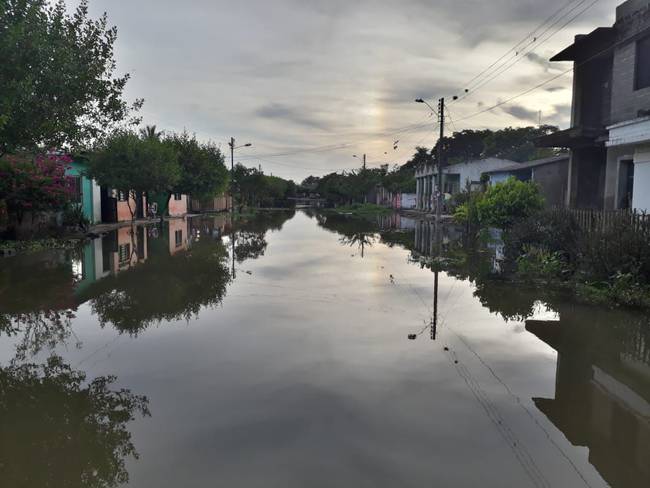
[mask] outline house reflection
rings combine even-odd
[[[168,237],[168,244],[169,254],[172,256],[180,252],[186,251],[189,247],[189,227],[187,218],[183,218],[181,219],[173,219],[169,221],[167,225]]]
[[[525,328],[557,351],[557,366],[555,399],[533,398],[534,403],[567,438],[573,445],[588,447],[590,462],[613,488],[627,488],[650,486],[650,323],[625,323],[625,316],[612,314],[605,319],[589,320],[583,315],[572,311],[561,313],[561,321],[552,322],[528,320]]]

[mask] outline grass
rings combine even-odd
[[[79,240],[73,239],[65,239],[45,238],[47,239],[29,240],[18,240],[0,241],[0,254],[14,255],[35,253],[51,249],[73,249],[79,244]]]

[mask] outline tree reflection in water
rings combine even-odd
[[[138,416],[150,416],[147,397],[136,395],[125,389],[111,389],[115,377],[99,377],[87,383],[85,373],[74,370],[59,357],[53,356],[43,365],[13,363],[10,367],[0,368],[0,487],[24,487],[97,488],[114,487],[127,482],[129,478],[125,465],[126,458],[138,456],[126,426]]]
[[[365,257],[365,248],[374,246],[378,239],[377,232],[379,229],[377,223],[373,220],[358,218],[337,214],[325,213],[327,214],[317,214],[318,225],[325,229],[340,235],[339,242],[343,245],[351,247],[356,247],[360,252],[362,258]]]
[[[204,240],[197,241],[189,250],[171,256],[168,252],[150,252],[148,261],[119,275],[106,278],[96,283],[86,293],[93,297],[90,301],[93,310],[102,325],[110,323],[120,331],[136,334],[155,323],[184,319],[188,320],[199,312],[202,307],[216,306],[221,303],[226,293],[227,286],[231,279],[228,267],[228,251],[220,240]]]

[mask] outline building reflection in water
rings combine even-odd
[[[550,322],[528,320],[525,328],[557,351],[557,366],[555,399],[533,398],[534,403],[574,446],[583,446],[589,448],[589,461],[613,488],[633,488],[650,486],[650,324],[626,323],[616,336],[602,332],[593,321],[571,311],[562,313],[560,321]],[[609,330],[617,326],[617,316],[612,313],[612,321],[601,325]]]

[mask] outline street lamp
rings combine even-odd
[[[231,152],[231,174],[230,191],[232,203],[231,204],[231,214],[234,210],[234,150],[246,147],[251,147],[252,145],[251,143],[247,143],[239,146],[235,146],[235,138],[231,136],[231,140],[228,144],[230,148]]]
[[[358,159],[362,159],[363,163],[363,170],[367,169],[366,168],[366,154],[363,154],[362,158],[361,158],[355,154],[353,157]]]
[[[439,101],[439,105],[438,110],[434,109],[428,102],[421,98],[417,98],[414,102],[424,104],[432,110],[432,112],[437,114],[439,118],[440,132],[438,143],[437,185],[436,214],[436,221],[439,223],[441,219],[441,215],[443,199],[442,186],[442,170],[443,148],[442,140],[444,136],[444,117],[445,99],[441,98]]]

